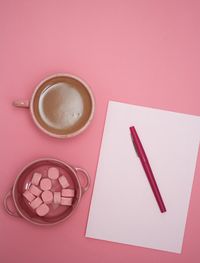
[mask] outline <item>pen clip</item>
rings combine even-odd
[[[131,134],[130,135],[131,139],[133,144],[133,146],[138,157],[139,159],[139,154],[134,142],[134,140]]]

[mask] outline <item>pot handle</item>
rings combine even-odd
[[[19,217],[20,217],[18,213],[16,212],[18,211],[12,211],[9,207],[8,203],[8,199],[12,199],[13,202],[13,200],[11,190],[5,195],[3,203],[4,205],[4,207],[7,213],[12,216]]]
[[[16,100],[14,101],[13,102],[13,106],[23,108],[29,108],[30,104],[29,100]]]
[[[82,186],[82,195],[87,191],[90,185],[90,178],[88,173],[85,169],[77,167],[75,167],[75,169],[77,173],[77,175],[80,174],[84,175],[84,177],[86,182],[84,186]]]

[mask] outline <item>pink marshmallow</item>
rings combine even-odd
[[[44,191],[41,195],[41,197],[44,202],[44,203],[48,204],[52,203],[53,199],[53,193],[52,192],[47,190],[48,191]]]
[[[40,182],[40,188],[45,191],[48,190],[50,190],[52,186],[52,184],[51,180],[47,178],[43,178]]]
[[[30,202],[32,202],[35,198],[35,196],[28,190],[26,190],[23,194],[24,197]]]
[[[72,204],[72,200],[74,199],[71,198],[61,197],[61,205],[71,206]]]
[[[40,195],[42,191],[36,186],[35,185],[31,185],[29,189],[29,190],[33,195],[38,196]]]
[[[54,192],[54,203],[56,204],[60,204],[61,200],[61,193],[59,192]]]
[[[30,206],[34,209],[38,208],[42,203],[42,202],[41,198],[37,197],[37,198],[33,200],[30,204]]]
[[[55,167],[50,167],[48,170],[48,177],[53,180],[56,180],[59,176],[59,170]]]
[[[33,174],[32,181],[31,180],[32,184],[37,186],[38,185],[39,185],[40,180],[42,176],[43,175],[37,172],[36,172]]]
[[[62,187],[62,188],[66,188],[70,185],[69,184],[65,176],[63,175],[58,178],[59,182]]]
[[[44,204],[42,204],[36,209],[36,213],[40,216],[41,216],[41,217],[46,215],[47,213],[48,215],[49,210],[50,210],[48,206],[47,205],[43,203]]]
[[[62,196],[65,197],[74,197],[74,193],[75,193],[74,189],[62,189]]]

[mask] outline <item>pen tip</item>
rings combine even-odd
[[[129,127],[130,131],[135,130],[135,128],[136,127],[133,126]]]

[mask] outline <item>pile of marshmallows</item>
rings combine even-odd
[[[69,184],[65,176],[63,175],[59,176],[59,170],[55,167],[50,167],[48,170],[48,177],[44,178],[42,178],[42,174],[37,172],[34,173],[31,181],[31,185],[29,189],[24,192],[23,195],[29,203],[30,207],[36,211],[37,215],[41,216],[41,217],[46,215],[49,213],[50,209],[48,205],[49,204],[53,203],[58,205],[71,206],[72,204],[73,199],[74,195],[74,189],[72,189],[68,188]],[[61,192],[51,191],[53,181],[58,179],[59,182],[62,188]]]

